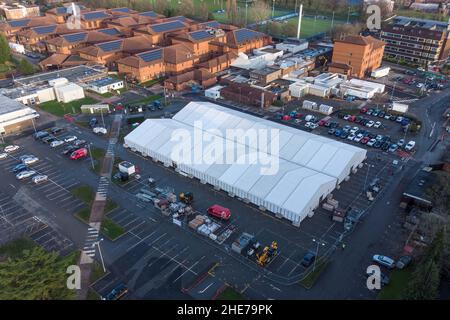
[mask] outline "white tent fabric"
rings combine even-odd
[[[311,216],[318,205],[351,171],[355,167],[365,159],[365,150],[335,141],[236,111],[207,102],[191,102],[171,119],[148,119],[125,137],[125,145],[168,166],[174,166],[179,170],[236,196],[284,217],[298,225],[305,217]],[[181,161],[174,157],[174,151],[181,143],[174,138],[175,130],[181,130],[192,136],[199,132],[208,134],[223,146],[222,150],[217,150],[203,141],[194,141],[185,145],[191,156],[188,161]],[[256,153],[270,159],[278,159],[278,169],[271,175],[260,174],[267,165],[249,156]],[[278,129],[265,141],[261,142],[258,136],[248,134],[249,129],[262,130]],[[233,144],[228,144],[231,140],[226,134],[228,129],[239,129],[243,130],[239,140]],[[227,155],[235,154],[239,148],[242,152],[241,156],[249,161],[237,162],[225,161]],[[279,155],[270,148],[270,143],[276,139],[279,144]],[[215,154],[214,161],[205,161],[204,155]]]

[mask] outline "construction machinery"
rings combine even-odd
[[[194,198],[194,197],[192,192],[183,192],[179,194],[179,200],[184,203],[188,205],[189,205],[193,202]]]
[[[262,254],[256,254],[256,260],[259,265],[263,267],[269,263],[276,255],[278,251],[278,245],[276,241],[272,241],[271,246],[266,246],[263,250]]]

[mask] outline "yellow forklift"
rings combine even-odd
[[[193,203],[194,197],[192,192],[181,192],[179,195],[179,200],[187,205],[189,205]]]
[[[274,257],[275,257],[278,251],[278,245],[276,241],[272,241],[271,246],[266,246],[263,250],[262,254],[256,254],[256,259],[258,264],[263,267],[269,263],[272,259]]]

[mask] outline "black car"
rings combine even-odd
[[[365,119],[361,120],[360,124],[364,126],[371,120],[368,119]]]
[[[54,134],[56,134],[61,132],[65,129],[59,127],[55,127],[51,129],[51,133]]]
[[[42,142],[47,143],[49,144],[50,142],[55,140],[57,138],[54,136],[49,134],[49,135],[41,139]]]
[[[310,252],[306,253],[301,262],[302,266],[307,267],[311,266],[315,260],[316,258],[315,254],[313,252]]]
[[[383,151],[387,151],[389,148],[390,147],[390,143],[388,142],[384,142],[383,144],[382,142],[381,148]]]
[[[372,133],[369,133],[368,136],[371,140],[372,139],[376,138],[377,135]]]
[[[44,138],[48,136],[49,134],[48,132],[44,131],[39,131],[34,134],[33,135],[34,139],[36,140]]]
[[[396,117],[397,118],[395,115],[391,115],[389,119],[391,121],[396,121]]]
[[[24,164],[21,163],[17,165],[11,170],[15,173],[18,173],[23,171],[28,170],[28,166]]]
[[[387,114],[383,111],[381,111],[378,115],[379,118],[385,118],[383,117]]]
[[[349,133],[344,131],[340,134],[339,138],[340,137],[342,139],[346,139],[348,137]]]
[[[73,145],[69,145],[67,146],[63,149],[62,154],[66,155],[70,154],[80,148],[78,147]]]
[[[93,128],[98,124],[98,120],[94,117],[95,118],[91,118],[89,122],[90,127]]]
[[[382,144],[382,142],[380,141],[376,141],[373,145],[374,148],[380,148]]]
[[[330,128],[336,129],[339,125],[339,123],[335,122],[331,122],[330,124]]]

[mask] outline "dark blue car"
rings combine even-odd
[[[301,261],[302,266],[307,267],[311,266],[311,264],[315,261],[316,257],[316,256],[313,252],[309,251],[311,252],[306,253],[304,257],[303,258],[302,263]]]

